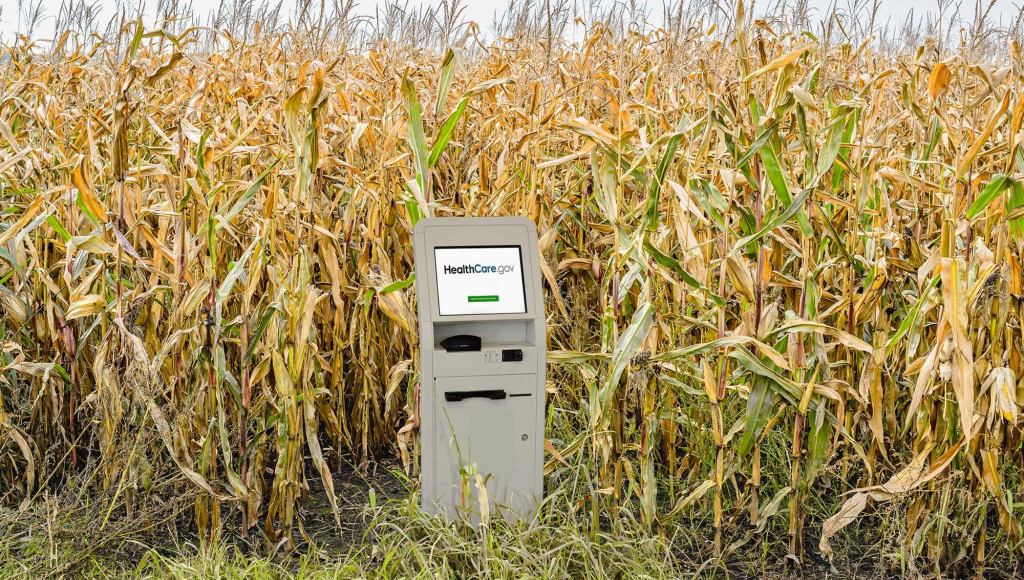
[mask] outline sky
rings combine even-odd
[[[938,0],[881,0],[880,21],[891,18],[893,22],[901,22],[911,9],[916,15],[938,12]],[[477,22],[484,31],[488,30],[496,12],[507,6],[509,0],[466,0],[465,19]],[[15,31],[25,31],[19,24],[17,13],[18,0],[0,0],[0,40],[11,40]],[[41,2],[44,19],[40,27],[34,34],[35,38],[49,38],[52,34],[54,17],[64,0],[19,0],[24,3]],[[990,14],[994,20],[1007,20],[1016,14],[1015,2],[1019,4],[1019,0],[995,0],[995,5]],[[193,11],[198,15],[204,15],[217,7],[219,0],[192,0]],[[811,10],[820,14],[827,11],[833,1],[843,8],[849,0],[809,0]],[[368,15],[373,14],[377,6],[382,4],[387,0],[357,0],[358,11]],[[973,14],[974,0],[963,0],[962,13],[968,16]],[[96,0],[98,5],[111,14],[114,0]],[[660,12],[661,0],[648,0],[647,4],[653,13]],[[408,0],[409,4],[438,5],[441,0]],[[286,8],[295,0],[284,0]],[[770,0],[761,0],[760,4],[768,4]],[[154,5],[156,0],[148,0],[149,4]],[[606,0],[610,3],[616,0]]]

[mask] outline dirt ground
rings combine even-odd
[[[321,479],[310,479],[310,494],[307,498],[301,512],[305,532],[318,549],[330,555],[342,555],[361,542],[370,523],[366,515],[366,508],[374,500],[378,506],[389,500],[403,497],[411,491],[407,487],[399,463],[390,457],[366,464],[365,474],[353,464],[345,462],[341,469],[335,470],[334,489],[340,514],[341,526],[339,531]],[[300,550],[309,547],[300,545]]]

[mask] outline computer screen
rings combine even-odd
[[[525,287],[520,245],[503,246],[434,247],[434,255],[439,311],[441,316],[488,314],[514,314],[526,312]]]

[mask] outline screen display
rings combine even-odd
[[[434,247],[434,253],[439,309],[439,315],[514,314],[526,312],[524,276],[522,270],[521,248],[517,246],[476,246],[472,247]]]

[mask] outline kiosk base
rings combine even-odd
[[[444,399],[435,405],[433,421],[437,427],[434,444],[435,480],[435,502],[439,505],[462,508],[472,513],[479,511],[481,483],[486,491],[488,502],[524,513],[528,512],[538,498],[531,493],[536,475],[533,464],[535,442],[532,433],[537,411],[532,391],[534,375],[507,375],[500,376],[451,377],[435,379],[435,387]]]

